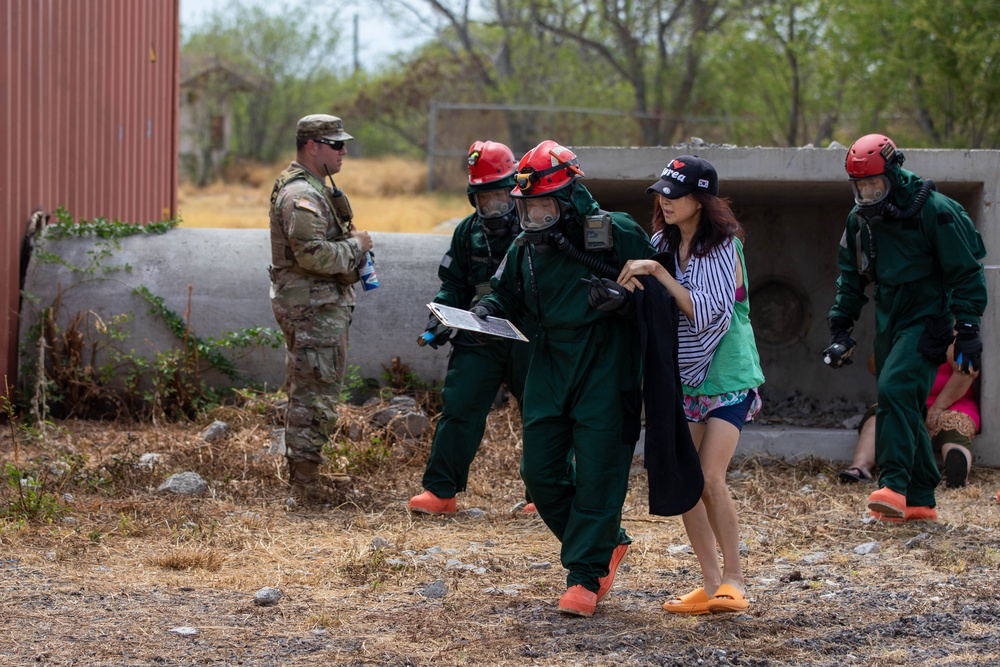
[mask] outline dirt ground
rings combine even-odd
[[[342,423],[354,442],[337,454],[356,471],[352,483],[328,487],[318,504],[287,506],[282,458],[269,454],[275,424],[273,410],[223,408],[197,423],[174,425],[62,422],[42,437],[1,425],[0,460],[6,467],[0,499],[0,665],[700,665],[705,666],[1000,665],[1000,601],[993,587],[1000,573],[1000,470],[975,469],[967,488],[938,493],[940,521],[899,524],[871,523],[863,505],[870,487],[840,485],[834,465],[816,459],[797,464],[752,458],[733,463],[729,482],[739,510],[750,609],[745,613],[679,617],[662,611],[664,601],[700,585],[699,570],[679,518],[649,516],[645,473],[636,459],[623,521],[634,542],[611,592],[590,619],[561,616],[555,606],[566,585],[557,542],[539,519],[510,512],[524,491],[517,479],[518,413],[510,406],[494,411],[456,518],[410,516],[404,503],[418,488],[430,439],[399,441],[368,423],[375,406],[348,408]],[[194,498],[156,491],[169,474],[197,471],[210,487]],[[231,424],[228,438],[209,444],[201,432],[215,418]],[[278,588],[283,595],[275,606],[257,606],[254,595],[263,587]],[[58,503],[20,506],[24,484]],[[139,465],[141,455],[161,454],[152,469]],[[32,471],[34,481],[21,483],[19,471]]]

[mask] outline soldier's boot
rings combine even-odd
[[[292,496],[300,500],[306,500],[318,490],[318,481],[319,477],[318,470],[318,463],[307,461],[288,461],[289,481]]]

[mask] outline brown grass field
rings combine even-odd
[[[392,158],[368,159],[355,159],[347,157],[342,172],[336,176],[336,184],[348,194],[355,214],[355,222],[358,229],[380,232],[450,233],[454,226],[440,225],[445,221],[463,218],[472,212],[464,189],[453,193],[428,194],[426,190],[427,168],[425,163]],[[226,180],[201,188],[184,182],[178,190],[178,208],[182,227],[267,228],[271,189],[275,179],[291,160],[286,160],[274,165],[242,165],[231,170]]]
[[[210,413],[196,423],[155,425],[65,421],[47,430],[44,440],[1,424],[0,462],[38,471],[45,490],[60,498],[58,509],[27,521],[16,512],[17,484],[3,483],[0,502],[0,665],[649,665],[767,666],[1000,665],[1000,604],[995,589],[1000,561],[1000,470],[976,469],[967,488],[939,492],[939,523],[871,524],[863,507],[867,488],[839,484],[832,466],[816,459],[794,464],[750,457],[732,465],[729,478],[741,520],[750,608],[747,613],[686,617],[664,613],[662,603],[699,585],[698,568],[679,519],[649,515],[641,460],[635,461],[623,522],[635,542],[609,595],[590,619],[561,616],[555,606],[566,584],[557,542],[539,519],[509,512],[524,492],[517,478],[519,420],[514,405],[494,410],[459,508],[483,510],[450,518],[410,516],[404,504],[418,490],[430,436],[415,442],[395,439],[368,419],[381,405],[344,407],[341,432],[354,437],[343,454],[358,465],[352,483],[328,487],[320,503],[287,507],[282,458],[267,454],[279,413],[268,396]],[[169,474],[195,470],[209,482],[209,490],[200,497],[169,496],[155,490]],[[208,445],[199,434],[215,418],[233,427],[227,439]],[[254,605],[254,593],[267,585],[285,594],[273,608]],[[152,470],[136,464],[141,453],[163,455]],[[365,457],[367,442],[386,447],[388,458]],[[443,597],[425,597],[428,584],[440,580],[447,589]],[[56,460],[75,466],[66,474],[52,472]],[[856,546],[877,542],[874,553],[858,554]],[[195,636],[180,636],[171,629],[196,627]]]

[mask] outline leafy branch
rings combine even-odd
[[[40,319],[30,330],[23,351],[26,361],[22,384],[32,402],[32,418],[41,422],[53,408],[62,415],[106,416],[111,415],[191,416],[220,400],[222,395],[199,378],[204,364],[213,367],[234,383],[246,380],[223,350],[247,350],[256,347],[280,348],[284,343],[281,332],[262,327],[253,327],[214,338],[197,337],[186,318],[168,308],[164,299],[142,284],[131,291],[150,305],[148,313],[161,319],[180,344],[148,358],[122,346],[130,335],[125,325],[134,319],[131,315],[102,316],[93,310],[69,316],[63,327],[56,319],[62,302],[61,292],[47,308],[32,300],[39,307]],[[74,267],[58,255],[39,246],[34,249],[36,260],[67,267],[71,271],[91,275],[129,268],[108,266],[120,238],[137,233],[163,233],[177,225],[172,221],[142,226],[97,218],[87,223],[78,223],[61,207],[55,215],[58,222],[49,228],[45,239],[94,237],[95,249],[88,252],[90,259],[86,267]]]
[[[46,226],[46,237],[54,239],[77,238],[89,236],[95,236],[102,239],[119,239],[140,234],[163,234],[179,225],[179,220],[170,219],[142,224],[123,222],[117,219],[110,221],[106,218],[98,217],[91,220],[75,220],[71,214],[63,207],[58,207],[54,212],[56,222]]]

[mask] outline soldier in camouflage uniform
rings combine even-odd
[[[290,482],[294,496],[304,497],[316,486],[323,447],[328,441],[337,421],[337,405],[345,368],[349,327],[355,302],[354,283],[359,280],[358,270],[373,244],[368,232],[355,229],[347,196],[333,184],[333,174],[340,172],[346,151],[345,142],[354,138],[344,131],[342,120],[331,115],[313,114],[298,121],[296,138],[297,158],[277,178],[271,195],[270,228],[272,255],[270,297],[275,317],[285,336],[287,408],[285,419],[285,439]],[[330,177],[331,188],[324,185],[324,177]]]

